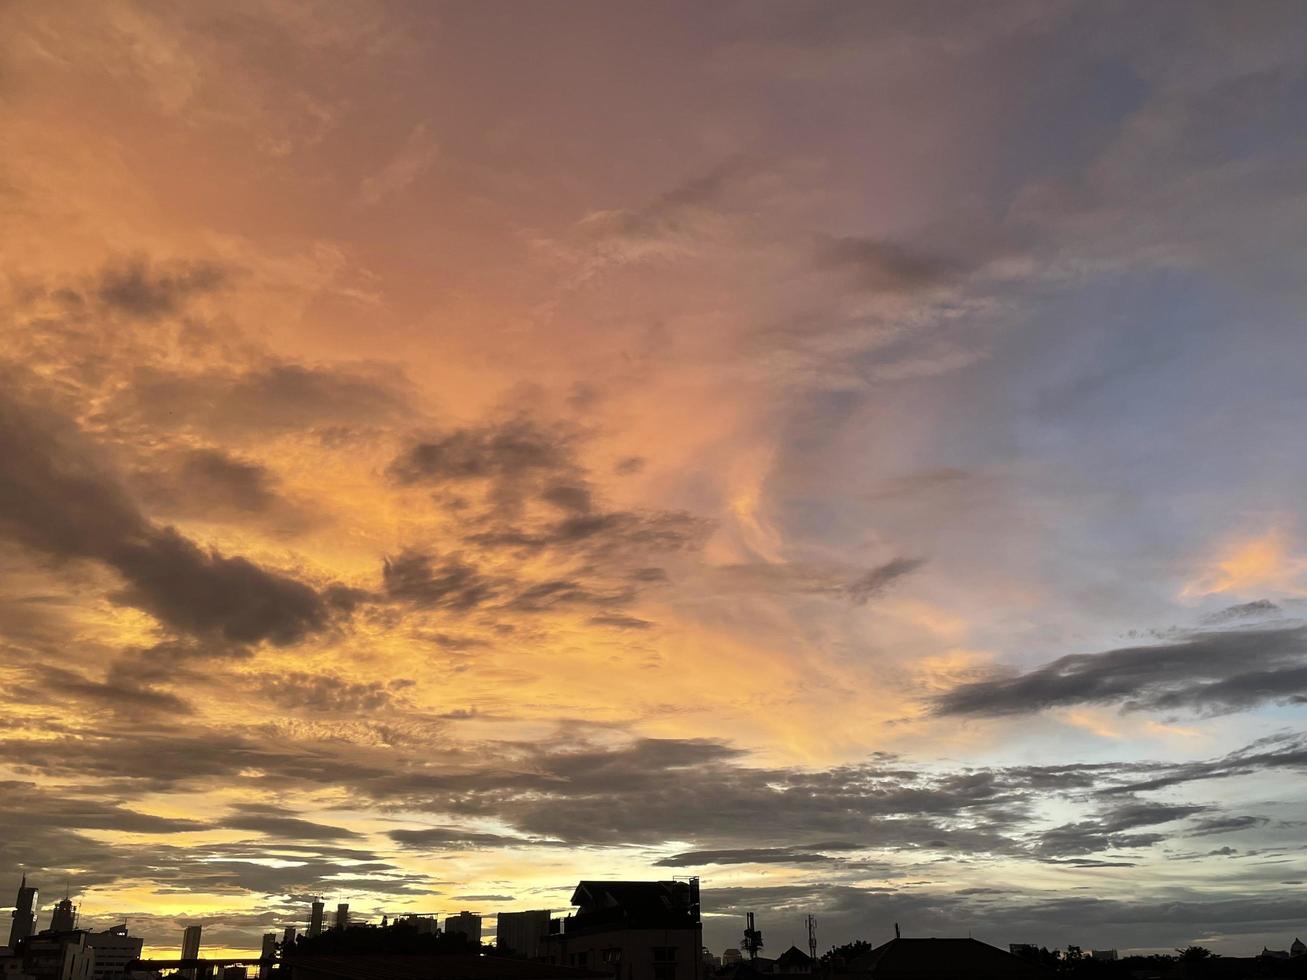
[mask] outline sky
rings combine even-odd
[[[734,946],[752,910],[772,954],[805,940],[804,915],[816,915],[819,946],[902,933],[1154,951],[1194,943],[1241,955],[1307,935],[1307,452],[1307,269],[1307,7],[1300,3],[700,2],[10,1],[0,13],[0,903],[27,870],[47,910],[68,883],[89,926],[127,921],[160,954],[201,921],[207,949],[257,949],[262,932],[304,923],[313,894],[361,916],[565,907],[578,879],[701,877],[708,947]]]

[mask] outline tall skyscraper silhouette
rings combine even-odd
[[[65,897],[54,906],[49,928],[55,932],[70,932],[76,928],[77,910],[66,891]]]
[[[316,898],[312,904],[312,909],[308,932],[309,938],[316,937],[322,933],[325,906],[321,898]]]
[[[276,953],[277,939],[275,931],[263,934],[258,973],[259,980],[269,980],[272,972],[272,965],[271,960],[275,959]]]
[[[28,886],[24,873],[15,901],[15,908],[12,914],[13,919],[8,944],[11,949],[15,948],[18,942],[31,936],[36,931],[36,914],[38,890],[35,886]]]
[[[337,909],[335,919],[335,929],[342,930],[349,926],[349,907],[348,903],[339,903]]]
[[[198,959],[200,949],[202,926],[197,924],[185,927],[182,940],[181,959]],[[193,968],[181,971],[184,976],[192,980],[196,977],[197,971]]]

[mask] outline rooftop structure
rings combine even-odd
[[[95,952],[93,975],[95,980],[114,980],[126,976],[128,964],[140,958],[144,939],[130,936],[126,923],[98,932],[88,932],[87,937],[87,945],[93,948]]]
[[[624,980],[698,980],[704,973],[698,879],[663,881],[581,881],[571,897],[577,911],[564,919],[552,919],[545,945],[547,962],[562,966],[599,970]]]
[[[896,938],[849,962],[840,974],[873,977],[879,980],[954,980],[960,976],[970,980],[1036,980],[1046,976],[1046,970],[1034,963],[972,938]]]

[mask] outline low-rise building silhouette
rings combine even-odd
[[[901,938],[897,937],[846,963],[833,977],[860,978],[874,978],[878,980],[956,980],[961,977],[970,980],[1039,980],[1047,976],[1047,971],[1036,963],[971,938]]]
[[[702,961],[702,926],[700,917],[698,879],[683,881],[581,881],[571,897],[576,911],[566,918],[550,920],[551,930],[545,945],[547,961],[557,965],[602,971],[620,980],[699,980],[704,971]]]
[[[533,959],[543,955],[545,941],[549,932],[551,913],[548,909],[513,912],[502,912],[497,915],[496,928],[496,949],[500,954],[510,953]]]
[[[61,932],[46,931],[23,939],[14,948],[12,962],[5,965],[5,976],[11,980],[94,980],[95,949],[87,944],[87,933],[83,931]]]
[[[143,938],[129,936],[128,926],[124,923],[99,932],[88,932],[86,944],[95,950],[94,972],[94,980],[118,980],[126,975],[129,964],[140,958],[143,946]]]
[[[475,944],[479,944],[481,940],[482,928],[482,917],[469,911],[463,911],[458,914],[446,917],[445,921],[444,930],[447,935],[462,935]]]
[[[517,958],[479,955],[474,953],[448,953],[436,955],[391,955],[385,954],[298,956],[288,963],[289,980],[604,980],[602,974]]]
[[[807,953],[792,944],[788,949],[779,956],[774,962],[773,972],[781,974],[812,974],[815,965],[814,961]]]

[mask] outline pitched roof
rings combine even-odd
[[[964,976],[971,980],[1023,980],[1046,976],[1044,968],[975,939],[927,938],[896,938],[853,960],[846,969],[847,973],[867,974],[886,980],[934,980]]]
[[[793,944],[788,949],[777,957],[776,962],[783,966],[789,966],[796,965],[800,966],[812,964],[812,959],[808,954]]]

